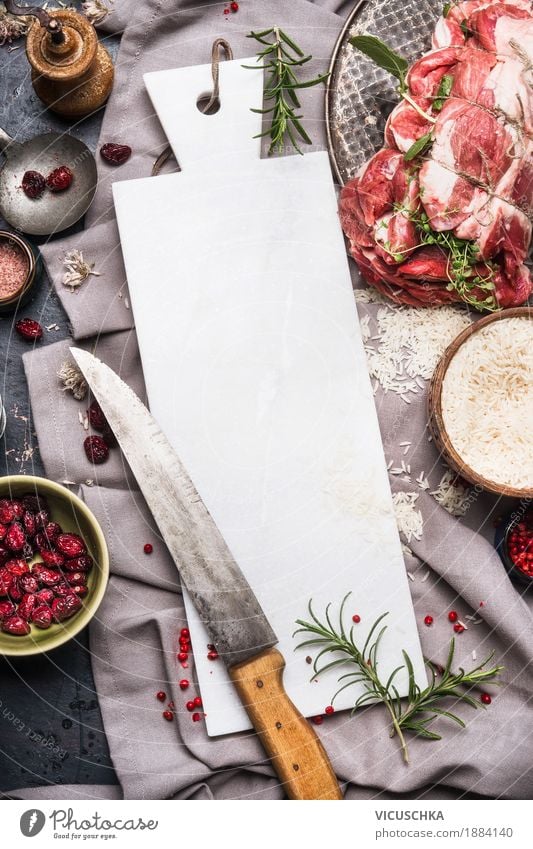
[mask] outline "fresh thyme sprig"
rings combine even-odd
[[[452,699],[475,708],[484,706],[469,694],[471,688],[496,678],[502,670],[502,666],[487,667],[493,656],[493,652],[480,664],[468,672],[461,668],[456,672],[452,671],[456,643],[451,641],[445,668],[437,675],[437,668],[431,661],[425,660],[430,673],[430,683],[422,690],[416,682],[412,661],[406,652],[402,651],[404,662],[395,668],[384,683],[378,675],[378,649],[387,626],[382,624],[388,613],[384,613],[374,622],[361,649],[356,645],[354,637],[354,626],[347,632],[344,625],[344,610],[351,593],[347,593],[341,604],[338,617],[338,627],[333,624],[329,604],[325,610],[325,622],[321,622],[314,612],[310,601],[308,607],[311,620],[296,620],[299,627],[294,634],[308,634],[312,637],[299,644],[297,648],[312,647],[320,649],[313,663],[313,678],[332,668],[353,664],[355,669],[340,676],[338,680],[341,685],[332,698],[332,703],[340,692],[355,684],[362,684],[364,691],[355,702],[352,714],[358,708],[370,703],[382,703],[389,712],[391,723],[390,737],[398,736],[405,763],[409,763],[409,756],[405,733],[409,732],[426,739],[438,740],[442,737],[427,726],[439,717],[445,717],[465,728],[465,722],[454,713],[438,706],[443,699]],[[404,705],[395,684],[395,679],[402,669],[408,674],[408,696]]]
[[[268,153],[281,152],[286,136],[298,152],[302,153],[298,143],[298,136],[305,144],[311,144],[312,141],[301,123],[303,116],[296,114],[296,110],[301,108],[296,92],[299,89],[312,87],[327,81],[329,73],[320,75],[310,80],[300,82],[294,71],[313,59],[311,55],[306,56],[299,46],[283,31],[278,26],[259,32],[252,31],[247,37],[255,39],[263,48],[258,54],[258,60],[264,60],[263,66],[269,73],[264,94],[265,100],[273,103],[264,109],[253,108],[252,111],[260,114],[271,115],[270,126],[256,137],[270,136],[271,142]],[[245,67],[257,69],[258,65]]]

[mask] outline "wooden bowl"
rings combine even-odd
[[[15,636],[0,632],[0,655],[11,656],[26,656],[51,651],[74,637],[87,625],[98,609],[105,592],[109,575],[109,557],[104,535],[98,522],[85,503],[65,487],[47,479],[28,475],[0,477],[0,498],[14,498],[27,494],[39,494],[46,498],[50,509],[51,520],[59,523],[65,532],[81,534],[86,544],[88,552],[95,562],[88,579],[89,594],[84,598],[81,610],[71,618],[59,624],[55,624],[43,631],[32,625],[31,633],[26,636]]]
[[[485,478],[465,463],[452,444],[445,427],[442,412],[441,396],[444,377],[451,361],[463,343],[482,328],[493,322],[515,317],[526,317],[533,320],[533,307],[526,306],[503,310],[485,317],[475,322],[458,335],[454,341],[449,345],[438,363],[430,383],[428,397],[428,424],[434,441],[443,458],[450,468],[471,484],[498,495],[529,499],[533,498],[533,487],[522,489],[500,484]]]

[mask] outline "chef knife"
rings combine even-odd
[[[230,677],[289,799],[342,799],[342,794],[327,755],[315,732],[290,700],[283,688],[284,658],[275,647],[277,638],[257,600],[181,461],[154,419],[133,391],[108,367],[92,355],[80,349],[71,348],[71,352],[102,410],[129,464],[193,602],[220,656],[226,663]]]

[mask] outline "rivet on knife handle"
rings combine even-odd
[[[252,659],[229,668],[229,674],[266,752],[272,760],[273,766],[282,783],[285,793],[292,799],[299,800],[322,799],[343,799],[342,794],[327,755],[315,731],[293,704],[283,689],[282,677],[285,664],[284,658],[277,649],[270,649]]]

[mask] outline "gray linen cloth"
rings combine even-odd
[[[62,392],[55,373],[68,356],[68,343],[60,342],[27,354],[24,361],[41,453],[49,478],[73,481],[103,526],[110,549],[112,575],[106,596],[90,628],[93,670],[109,746],[121,788],[62,788],[73,798],[283,798],[281,788],[254,733],[209,739],[201,723],[192,723],[177,682],[184,672],[176,663],[177,636],[185,621],[178,576],[119,452],[114,450],[108,463],[93,469],[84,456],[77,412],[88,405]],[[472,665],[473,649],[480,660],[492,649],[505,668],[501,688],[487,687],[495,698],[487,711],[458,708],[468,722],[465,730],[443,720],[436,724],[444,739],[440,742],[410,741],[411,766],[403,764],[395,741],[389,739],[385,712],[378,706],[350,718],[348,712],[333,716],[317,729],[348,798],[402,797],[445,798],[473,793],[491,797],[529,798],[533,787],[533,762],[531,605],[510,582],[490,541],[493,517],[505,507],[486,495],[476,496],[464,520],[453,518],[423,491],[417,504],[424,517],[424,534],[405,563],[415,580],[410,584],[425,655],[443,664],[451,632],[445,613],[454,607],[463,619],[475,611],[484,619],[457,638],[457,664]],[[213,39],[223,34],[230,42],[237,58],[252,55],[255,45],[244,36],[251,30],[280,24],[314,55],[309,74],[325,70],[336,38],[351,4],[339,0],[243,1],[237,14],[223,16],[224,3],[153,0],[140,4],[117,0],[115,12],[104,24],[108,32],[125,30],[117,63],[116,81],[103,123],[101,140],[128,142],[135,152],[129,162],[118,170],[99,161],[99,190],[86,220],[86,231],[43,247],[48,270],[69,317],[75,339],[102,358],[143,396],[142,374],[111,199],[111,181],[149,175],[152,163],[167,142],[142,84],[143,72],[208,62]],[[435,448],[425,437],[425,398],[421,394],[408,408],[397,395],[378,390],[376,398],[386,456],[401,459],[400,441],[409,440],[413,446],[408,459],[415,475],[424,470],[433,490],[443,473]],[[64,252],[79,249],[102,276],[92,277],[74,294],[62,286]],[[303,113],[316,149],[325,147],[322,90],[303,91]],[[176,722],[165,723],[153,694],[161,688],[171,695],[176,705]],[[19,792],[27,798],[56,795],[55,788]],[[374,321],[377,305],[359,305],[359,312]],[[393,488],[418,492],[416,485],[391,479]],[[432,629],[422,625],[426,612],[436,617]],[[143,544],[154,541],[154,554],[143,555]],[[361,284],[352,263],[354,285]]]

